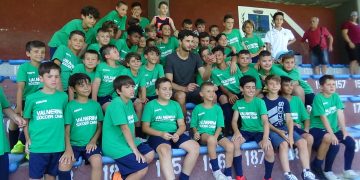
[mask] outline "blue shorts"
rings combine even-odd
[[[136,157],[134,153],[132,153],[117,159],[115,159],[116,166],[117,165],[123,179],[126,179],[127,176],[133,173],[141,170],[149,166],[148,165],[146,162],[142,163],[143,162],[139,163],[136,159]],[[152,151],[153,151],[148,144],[144,143],[142,143],[137,146],[137,148],[140,153],[144,155]]]
[[[322,52],[323,57],[320,57],[313,52],[311,50],[310,55],[311,63],[313,67],[315,67],[321,65],[329,65],[329,58],[328,51],[327,49],[323,49]]]
[[[64,152],[57,152],[55,153],[30,153],[29,164],[29,177],[33,179],[38,179],[43,178],[44,174],[48,174],[52,176],[57,176],[58,170],[59,160],[63,153]]]
[[[310,94],[305,94],[305,107],[310,106],[312,106],[315,95],[314,93],[308,93]]]
[[[108,96],[101,96],[103,97],[98,96],[97,99],[97,100],[101,106],[108,102],[111,102],[112,98],[112,96],[110,95],[106,95]]]
[[[263,136],[263,132],[252,132],[240,130],[240,132],[242,136],[245,140],[247,142],[252,141],[256,141],[258,144],[261,140],[262,142]]]
[[[147,143],[149,144],[151,148],[153,148],[156,152],[157,147],[161,144],[167,144],[171,145],[172,148],[180,148],[180,145],[185,142],[191,139],[190,138],[188,135],[184,134],[183,134],[179,136],[179,140],[175,143],[171,140],[166,140],[159,136],[149,136]],[[171,133],[169,134],[173,134],[175,133]]]
[[[9,158],[8,153],[4,153],[3,155],[0,155],[0,171],[1,179],[8,180],[9,178]]]
[[[302,135],[308,132],[306,132],[306,131],[296,126],[294,126],[294,132],[299,133],[297,134]]]
[[[277,133],[272,131],[270,131],[269,137],[270,137],[272,144],[275,149],[278,149],[281,143],[285,141],[287,141]],[[294,131],[293,134],[294,143],[301,139],[302,138],[299,134]],[[288,128],[285,126],[281,127],[277,127],[278,129],[283,130],[287,132],[288,132]]]
[[[99,146],[97,146],[97,148],[89,153],[86,152],[86,146],[72,146],[72,148],[74,155],[74,156],[77,161],[80,156],[84,158],[85,160],[89,160],[89,158],[93,155],[97,154],[101,155],[101,150]]]

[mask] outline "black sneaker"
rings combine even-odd
[[[327,179],[324,174],[323,170],[320,168],[311,166],[311,170],[314,175],[315,173],[316,178],[320,180],[327,180]]]

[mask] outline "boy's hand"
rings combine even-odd
[[[97,147],[96,143],[94,143],[90,141],[86,146],[86,153],[89,153],[95,150]]]
[[[20,106],[16,106],[15,110],[14,111],[15,113],[21,116],[22,116],[22,112],[21,108],[18,107]]]
[[[27,121],[25,120],[20,116],[16,114],[13,119],[13,121],[17,124],[19,128],[25,127],[27,125]]]
[[[26,141],[25,146],[25,151],[28,155],[30,153],[30,149],[29,151],[31,144],[31,140],[30,139]]]
[[[235,74],[237,69],[237,65],[236,62],[231,62],[230,65],[230,71],[231,75]]]
[[[239,100],[238,99],[237,95],[231,93],[229,96],[229,100],[230,104],[233,104],[237,101],[235,100]]]
[[[176,133],[174,133],[172,137],[172,140],[175,144],[179,139],[179,135]]]
[[[293,149],[294,141],[293,137],[289,137],[288,139],[290,140],[288,142],[291,149],[292,147]]]
[[[146,161],[145,157],[136,149],[133,153],[135,154],[137,162],[140,163],[145,163]]]
[[[260,141],[259,144],[262,149],[266,151],[267,150],[271,149],[271,143],[268,139],[264,139]]]
[[[170,140],[173,136],[170,134],[166,132],[163,132],[161,136],[162,138],[166,140]]]
[[[65,151],[59,160],[60,163],[65,164],[70,164],[75,161],[74,154],[72,150],[73,149],[69,149],[65,150]]]
[[[277,133],[288,142],[289,142],[289,139],[287,135],[287,132],[282,130],[279,130]]]
[[[354,49],[355,48],[355,44],[353,42],[349,42],[348,44],[351,49]]]
[[[337,137],[336,138],[335,134],[332,133],[330,136],[331,136],[331,141],[332,145],[338,145],[339,143]]]
[[[233,141],[240,140],[240,141],[244,139],[241,134],[240,132],[235,132],[231,139]]]
[[[189,83],[186,87],[187,92],[191,92],[195,90],[198,86],[196,83]]]
[[[200,135],[197,131],[195,134],[194,132],[194,140],[196,141],[200,140]]]

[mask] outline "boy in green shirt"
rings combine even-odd
[[[35,40],[34,41],[30,41],[26,43],[26,55],[29,57],[30,61],[20,65],[18,70],[16,79],[17,83],[16,106],[15,112],[22,117],[26,97],[31,94],[37,91],[39,87],[40,82],[38,72],[38,68],[41,63],[45,57],[45,43]],[[21,132],[19,137],[19,130],[16,124],[12,121],[10,121],[9,130],[10,148],[13,148],[10,153],[24,153],[24,149],[25,139],[24,134]]]
[[[30,153],[29,158],[29,177],[32,179],[41,179],[45,175],[47,179],[54,179],[58,174],[58,162],[65,148],[64,110],[67,103],[68,97],[66,93],[62,91],[58,91],[57,88],[60,79],[60,67],[53,62],[44,62],[39,67],[39,79],[44,84],[42,89],[30,95],[26,99],[23,117],[27,120],[29,125],[24,128],[24,131],[26,139],[26,143],[25,148],[27,153]]]
[[[91,40],[95,38],[95,34],[96,35],[92,29],[96,22],[96,21],[99,17],[99,12],[95,7],[89,6],[85,6],[81,11],[81,19],[76,19],[72,20],[66,24],[59,30],[55,32],[48,44],[50,48],[50,58],[52,58],[56,50],[60,45],[67,46],[69,37],[72,31],[78,30],[84,33],[86,38],[85,37],[87,45],[88,44],[92,44]]]
[[[223,20],[223,24],[224,28],[225,28],[223,32],[226,36],[228,41],[228,45],[231,46],[232,46],[236,49],[236,53],[237,53],[241,50],[246,48],[245,47],[243,43],[242,37],[240,32],[239,29],[234,29],[234,19],[232,15],[230,14],[228,14],[224,16]]]
[[[131,4],[131,10],[133,19],[134,18],[139,19],[139,23],[142,28],[145,29],[146,26],[150,24],[150,23],[149,19],[145,17],[141,17],[142,10],[141,6],[142,6],[140,2],[135,2]]]
[[[116,92],[119,96],[113,99],[110,104],[108,109],[105,113],[105,117],[103,123],[102,147],[104,155],[110,157],[115,160],[115,162],[123,179],[141,179],[146,175],[148,168],[148,164],[154,159],[154,151],[147,144],[143,143],[135,137],[135,124],[138,120],[131,100],[134,96],[134,89],[135,83],[129,76],[118,76],[113,83]]]
[[[192,116],[190,126],[193,130],[194,135],[194,139],[201,144],[207,145],[208,150],[208,154],[210,158],[210,162],[215,179],[232,179],[232,167],[234,155],[234,144],[222,135],[222,129],[224,126],[224,118],[223,113],[219,105],[212,103],[216,97],[214,84],[210,82],[206,82],[201,85],[200,96],[203,98],[204,102],[196,106],[192,112]],[[225,166],[224,175],[221,171],[218,164],[218,159],[216,153],[216,148],[218,144],[224,148],[226,153],[225,156]],[[236,175],[240,177],[240,173]]]
[[[231,140],[232,140],[235,146],[234,159],[234,167],[238,170],[237,174],[242,174],[242,158],[240,146],[244,143],[250,141],[256,141],[265,154],[265,171],[264,180],[271,180],[271,175],[275,159],[274,155],[274,151],[269,138],[269,132],[270,132],[268,119],[266,106],[263,100],[255,96],[256,88],[256,79],[248,75],[244,75],[240,80],[240,86],[242,93],[243,91],[244,98],[236,101],[233,107],[234,112],[232,120],[232,126],[234,133]],[[245,178],[243,175],[243,179],[239,180],[244,180]],[[240,125],[241,129],[238,129]]]
[[[68,80],[72,72],[76,65],[80,63],[80,58],[79,60],[80,52],[84,45],[85,38],[85,34],[81,31],[77,30],[71,32],[69,38],[68,42],[68,46],[60,45],[57,49],[52,58],[52,61],[59,66],[60,66],[61,70],[61,83],[58,84],[58,88],[56,89],[67,92],[68,90]]]
[[[81,155],[86,160],[90,162],[92,168],[91,175],[91,179],[96,180],[100,180],[102,176],[102,160],[100,147],[96,144],[101,133],[103,114],[101,107],[96,101],[89,99],[89,96],[91,92],[91,84],[90,77],[82,73],[76,73],[69,77],[69,86],[76,94],[76,99],[69,102],[66,107],[65,112],[65,139],[66,149],[59,161],[59,179],[64,180],[71,180],[71,176],[70,171],[74,162],[76,162]]]
[[[254,22],[251,20],[247,20],[243,23],[242,27],[242,31],[245,33],[245,37],[243,39],[244,44],[251,54],[251,56],[253,63],[256,63],[258,60],[258,56],[261,51],[264,50],[265,45],[261,38],[254,34],[253,33],[255,26]]]
[[[249,51],[250,50],[241,50],[238,55],[238,58],[237,62],[241,72],[242,72],[243,75],[249,75],[256,79],[256,96],[259,96],[261,92],[262,88],[262,83],[259,75],[257,70],[253,67],[251,55]]]
[[[105,45],[108,45],[110,42],[110,33],[107,29],[103,28],[99,28],[101,29],[98,29],[96,38],[97,42],[97,43],[90,44],[87,49],[90,50],[94,50],[98,52],[99,55],[100,53],[100,48]],[[100,57],[101,62],[102,62],[105,60]]]
[[[94,80],[92,84],[92,99],[99,102],[102,107],[103,110],[105,111],[110,102],[111,102],[113,93],[114,93],[113,83],[114,79],[120,75],[125,68],[124,66],[118,64],[119,58],[120,58],[119,53],[115,46],[113,45],[105,45],[100,49],[101,55],[104,58],[105,62],[103,62],[98,65],[97,66]]]
[[[165,179],[175,179],[175,176],[172,164],[172,148],[179,148],[184,149],[187,153],[184,159],[184,164],[179,179],[182,180],[187,180],[195,166],[199,153],[199,144],[193,140],[192,141],[188,135],[184,134],[186,127],[182,110],[178,102],[171,100],[172,94],[172,85],[170,80],[164,77],[163,77],[156,80],[155,85],[158,98],[147,103],[144,110],[142,121],[142,126],[143,132],[149,135],[148,142],[151,147],[158,153],[160,162],[161,171]]]
[[[8,180],[9,178],[9,158],[8,153],[10,149],[9,143],[4,128],[5,123],[3,121],[3,115],[5,114],[10,120],[14,121],[13,123],[19,125],[17,126],[21,128],[25,126],[26,126],[26,121],[23,119],[11,109],[10,105],[6,98],[5,94],[2,87],[0,87],[0,110],[1,108],[0,115],[0,172],[1,176],[4,180]]]
[[[166,57],[170,54],[174,52],[178,48],[179,44],[178,39],[175,37],[171,35],[171,28],[169,24],[163,24],[160,26],[160,30],[162,34],[162,35],[156,46],[158,47],[161,53],[160,58],[160,64],[164,66],[165,66],[166,61]]]
[[[239,81],[242,76],[242,74],[238,67],[237,68],[235,74],[231,74],[230,64],[229,66],[225,61],[224,47],[220,46],[217,46],[212,49],[212,53],[215,55],[216,61],[216,67],[212,70],[211,74],[211,78],[214,84],[218,86],[220,90],[217,94],[220,105],[224,113],[225,119],[225,135],[232,135],[231,130],[231,119],[233,112],[231,106],[233,104],[239,99],[243,98],[240,91],[240,86]]]
[[[125,56],[130,52],[137,52],[138,48],[139,41],[142,34],[143,33],[141,27],[136,25],[132,25],[134,26],[130,26],[127,30],[127,34],[128,34],[126,39],[118,39],[115,45],[118,50],[120,54],[120,60],[123,61],[125,60]]]
[[[313,107],[311,112],[310,133],[314,138],[313,148],[318,151],[316,157],[312,163],[312,168],[319,178],[336,179],[340,179],[332,172],[332,166],[340,147],[339,142],[345,145],[344,159],[344,171],[343,178],[350,179],[354,179],[360,175],[351,169],[355,151],[355,141],[348,133],[346,129],[345,118],[343,110],[344,106],[339,96],[336,92],[335,78],[331,75],[323,75],[319,80],[321,92],[316,95],[313,102]],[[322,163],[326,156],[324,172],[322,170]]]

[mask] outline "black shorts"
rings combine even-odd
[[[355,48],[354,49],[350,48],[348,44],[346,44],[345,46],[346,52],[347,50],[348,56],[350,61],[356,60],[358,60],[356,61],[360,63],[360,44],[355,44]]]

